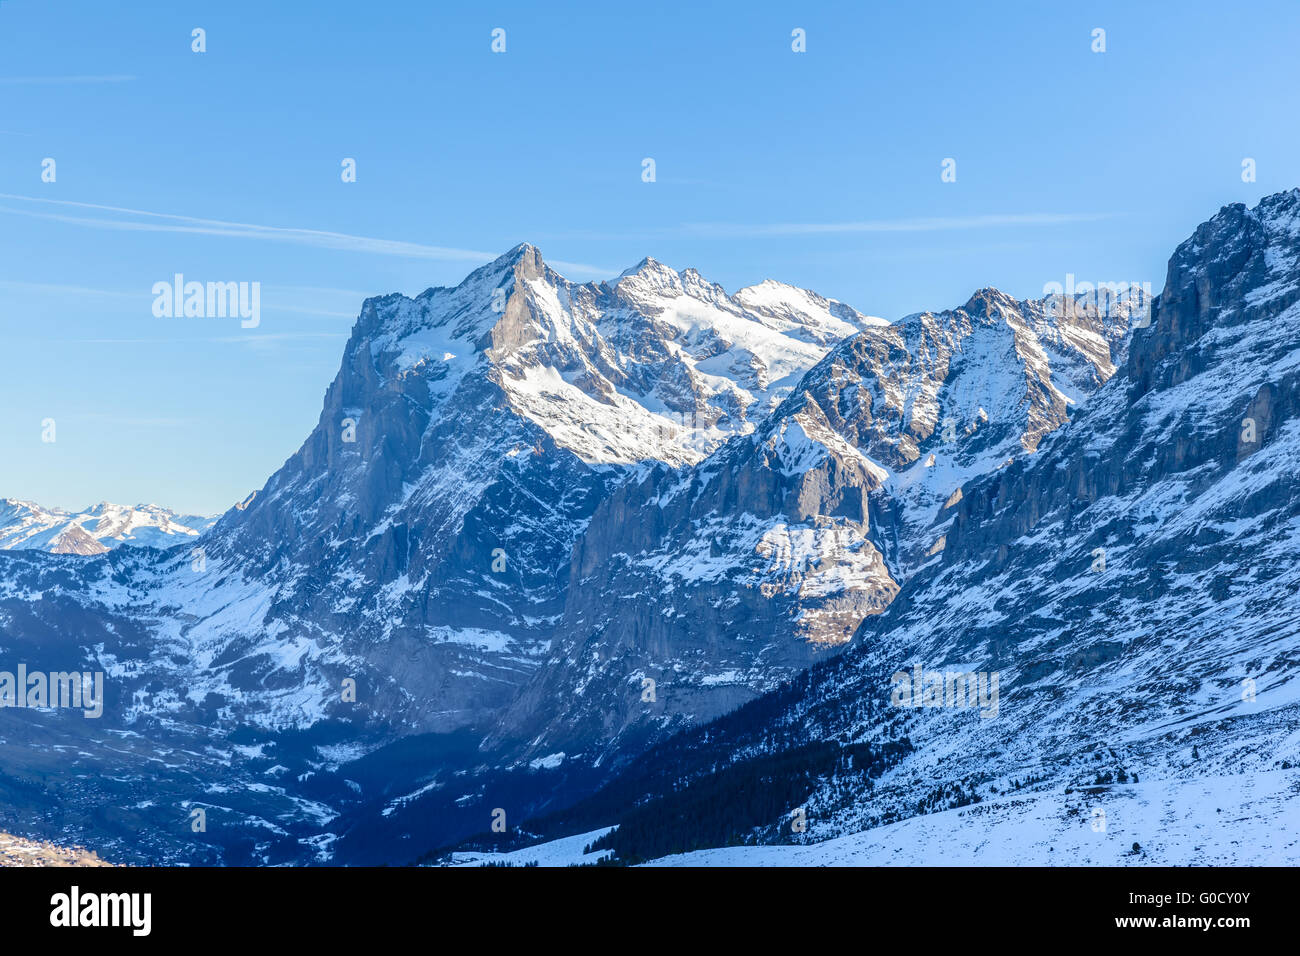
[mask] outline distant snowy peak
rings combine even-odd
[[[769,279],[759,284],[741,289],[733,297],[734,301],[751,312],[766,319],[789,323],[808,336],[809,340],[825,344],[844,338],[866,328],[889,325],[888,320],[875,316],[865,315],[837,300],[824,298],[816,293]]]
[[[458,287],[430,289],[413,300],[397,295],[367,300],[355,334],[367,340],[380,378],[424,375],[435,401],[454,414],[452,398],[467,374],[488,378],[504,391],[510,406],[588,464],[626,464],[657,460],[676,465],[696,463],[734,434],[748,433],[789,394],[797,381],[839,340],[885,322],[805,290],[770,281],[730,294],[692,269],[677,271],[649,257],[611,282],[574,284],[548,267],[535,247],[524,244],[471,274]]]
[[[103,502],[79,512],[71,512],[56,508],[47,509],[33,502],[14,499],[0,499],[0,550],[30,550],[87,555],[100,554],[123,545],[169,547],[200,536],[215,522],[214,518],[192,515],[183,515],[155,505],[124,506]]]
[[[762,429],[761,440],[784,430],[788,419],[810,422],[822,423],[815,431],[834,430],[839,441],[895,473],[925,459],[932,468],[934,456],[963,465],[958,481],[996,466],[1009,456],[1035,449],[1043,437],[1068,421],[1070,407],[1079,404],[1114,374],[1137,303],[1126,300],[1112,303],[1019,301],[993,288],[979,290],[959,309],[912,314],[891,325],[871,328],[838,344],[803,380],[798,391]]]

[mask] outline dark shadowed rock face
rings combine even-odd
[[[1010,541],[1024,533],[1048,512],[1126,494],[1151,476],[1196,472],[1195,485],[1211,486],[1242,460],[1264,447],[1291,411],[1294,392],[1280,382],[1295,342],[1289,340],[1291,308],[1300,298],[1297,258],[1300,253],[1296,210],[1300,194],[1294,191],[1267,198],[1250,211],[1240,204],[1227,207],[1180,246],[1170,261],[1165,291],[1157,298],[1150,328],[1136,331],[1121,375],[1089,411],[1089,430],[1072,429],[1053,453],[1056,471],[1048,471],[1044,462],[1021,463],[976,489],[966,489],[952,538],[966,540],[968,549],[985,550],[993,540]],[[1253,420],[1256,442],[1243,442],[1245,419]],[[1027,508],[995,508],[996,501],[1025,500]]]

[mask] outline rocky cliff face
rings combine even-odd
[[[225,515],[204,538],[167,551],[109,552],[89,559],[0,554],[0,644],[27,661],[103,669],[111,691],[102,724],[81,724],[53,715],[59,745],[78,750],[78,773],[97,782],[69,796],[50,817],[80,828],[100,804],[139,803],[117,832],[155,832],[159,851],[192,860],[328,858],[335,835],[320,833],[347,805],[373,804],[498,757],[476,748],[550,650],[567,601],[571,552],[601,500],[621,482],[659,466],[689,467],[735,436],[751,433],[839,338],[879,322],[838,303],[773,282],[730,296],[692,271],[679,273],[649,259],[611,283],[574,285],[551,271],[534,248],[522,245],[452,288],[366,300],[313,434],[260,491]],[[164,817],[213,793],[200,754],[220,754],[225,820],[217,842],[178,843]],[[93,742],[104,725],[138,743],[129,756]],[[41,739],[24,716],[6,712],[17,739]],[[368,773],[339,769],[368,758]]]
[[[571,551],[604,496],[628,475],[656,464],[690,465],[734,435],[751,432],[838,337],[872,323],[847,307],[770,283],[759,293],[732,297],[691,270],[679,273],[649,259],[611,283],[574,285],[546,266],[536,249],[525,245],[476,272],[455,289],[432,289],[413,300],[396,295],[366,301],[314,433],[248,506],[228,514],[210,536],[206,552],[219,569],[277,585],[266,616],[229,645],[274,660],[258,643],[268,628],[313,644],[300,663],[324,699],[348,675],[361,680],[377,714],[410,729],[443,732],[464,726],[489,727],[548,650],[566,602]]]
[[[917,315],[851,336],[814,367],[768,420],[690,470],[661,468],[618,486],[601,502],[573,550],[566,604],[555,651],[510,709],[500,733],[533,734],[530,754],[561,752],[600,763],[619,750],[630,754],[681,725],[712,718],[777,685],[845,643],[861,621],[886,609],[905,581],[942,550],[962,483],[1030,452],[1112,374],[1134,311],[1150,305],[1140,298],[1098,304],[1020,302],[992,289],[980,291],[958,310]]]

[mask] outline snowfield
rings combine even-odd
[[[485,852],[458,852],[451,855],[451,865],[460,867],[471,866],[483,866],[488,864],[518,866],[536,865],[540,867],[564,867],[595,864],[610,857],[612,851],[606,850],[585,853],[583,849],[615,828],[604,828],[515,851],[501,853]]]
[[[1088,793],[1019,794],[931,814],[817,843],[781,846],[729,847],[671,856],[644,865],[651,866],[1212,866],[1294,865],[1300,858],[1300,771],[1271,771],[1172,781],[1158,781],[1090,788]]]

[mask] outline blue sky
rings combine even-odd
[[[1094,281],[1149,281],[1159,290],[1171,249],[1220,206],[1300,185],[1300,127],[1295,124],[1300,3],[1155,3],[697,4],[451,4],[424,2],[205,3],[0,0],[0,494],[76,509],[103,499],[217,513],[260,486],[312,429],[362,297],[448,284],[522,240],[535,243],[560,272],[581,281],[612,276],[649,254],[677,268],[693,267],[732,290],[770,277],[805,286],[886,318],[961,305],[975,288],[992,285],[1026,298],[1069,273]],[[243,331],[236,319],[155,319],[150,288],[179,271],[189,279],[261,282],[262,325]],[[357,159],[357,183],[340,182],[342,158]],[[207,53],[191,52],[193,28],[207,30]],[[657,182],[641,182],[642,158],[656,159]],[[957,160],[957,182],[941,183],[941,161]],[[1258,182],[1241,181],[1242,158],[1256,160]],[[806,30],[807,53],[791,52],[793,28]],[[490,51],[495,27],[506,29],[506,53]],[[57,441],[40,441],[44,418],[56,420]],[[56,182],[41,182],[44,158],[56,159]],[[1096,27],[1106,29],[1106,53],[1090,50]]]

